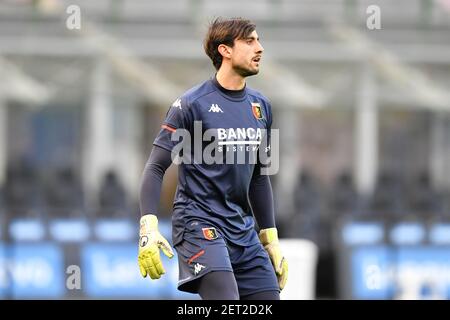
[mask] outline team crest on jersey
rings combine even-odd
[[[205,238],[205,239],[209,240],[213,240],[218,238],[218,236],[215,228],[211,227],[207,228],[202,228],[203,234]]]
[[[252,112],[256,119],[261,119],[263,118],[261,108],[260,103],[251,103],[252,107]]]

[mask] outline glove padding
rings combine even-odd
[[[265,249],[268,253],[275,271],[278,281],[280,290],[282,290],[286,284],[288,273],[288,264],[281,251],[279,244],[277,229],[275,228],[261,229],[259,233],[259,238],[261,242]]]
[[[166,239],[162,236],[158,230],[158,220],[156,216],[151,214],[148,214],[141,217],[140,222],[140,232],[139,247],[138,262],[141,274],[145,278],[148,274],[151,279],[159,279],[165,272],[161,259],[159,250],[161,249],[167,257],[172,258],[174,254],[170,245]]]

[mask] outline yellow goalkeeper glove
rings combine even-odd
[[[158,220],[156,216],[151,214],[148,214],[141,217],[140,222],[140,232],[139,247],[138,262],[141,274],[145,278],[148,274],[151,279],[159,279],[165,272],[161,259],[159,250],[161,249],[167,257],[172,258],[174,254],[168,241],[162,236],[158,230]]]
[[[268,253],[274,268],[277,276],[280,289],[281,290],[283,289],[286,283],[288,274],[288,264],[281,251],[279,244],[277,229],[275,228],[261,229],[259,233],[259,238],[265,249]]]

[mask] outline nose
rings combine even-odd
[[[264,49],[260,42],[258,40],[257,44],[258,43],[257,53],[261,54],[264,50]]]

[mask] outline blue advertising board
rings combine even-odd
[[[196,295],[184,294],[177,290],[178,273],[177,258],[176,254],[172,259],[166,258],[163,254],[161,255],[166,273],[161,278],[156,281],[141,276],[137,262],[137,253],[138,249],[137,245],[134,241],[133,243],[90,243],[83,246],[81,253],[81,263],[83,275],[84,292],[88,297],[101,298],[113,298],[117,297],[126,298],[161,299],[191,299],[196,297]]]
[[[22,244],[6,245],[0,244],[0,298],[54,298],[63,296],[65,291],[65,272],[63,262],[63,253],[59,246],[47,243],[42,243],[38,244]]]
[[[351,250],[351,268],[350,272],[351,278],[352,298],[361,299],[450,299],[450,248],[439,246],[404,246],[400,247],[378,246],[361,246]]]

